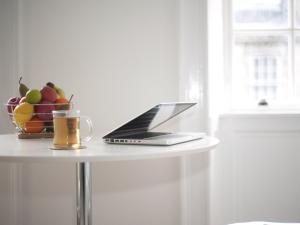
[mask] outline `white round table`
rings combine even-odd
[[[133,160],[157,158],[177,157],[189,154],[203,153],[212,149],[217,146],[219,140],[213,137],[206,137],[202,139],[175,145],[166,147],[166,146],[125,145],[107,144],[103,143],[102,138],[96,138],[88,144],[86,149],[76,150],[50,150],[52,139],[17,139],[17,135],[0,135],[0,162],[20,162],[24,163],[37,162],[72,162],[76,163],[76,186],[77,208],[77,225],[92,225],[92,207],[91,203],[92,199],[91,186],[91,162],[108,161]]]

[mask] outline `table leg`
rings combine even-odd
[[[76,191],[77,209],[76,207],[77,213],[77,225],[92,225],[92,194],[91,187],[92,183],[91,172],[91,166],[89,162],[80,162],[76,163]]]

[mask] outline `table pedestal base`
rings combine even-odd
[[[80,162],[76,163],[76,191],[77,209],[76,207],[77,215],[77,225],[92,225],[92,192],[91,185],[92,187],[91,170],[91,166],[89,162]]]

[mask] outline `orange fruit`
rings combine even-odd
[[[68,100],[64,98],[58,98],[57,100],[56,98],[55,105],[56,103],[55,108],[57,110],[66,110],[70,109],[70,105]]]
[[[35,117],[30,120],[25,122],[24,124],[24,128],[22,129],[24,129],[26,133],[38,133],[42,132],[45,127],[43,121]]]

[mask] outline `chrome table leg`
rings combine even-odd
[[[77,209],[76,207],[77,213],[77,225],[92,225],[92,191],[91,187],[92,183],[91,176],[91,166],[89,162],[80,162],[76,163],[76,193]]]

